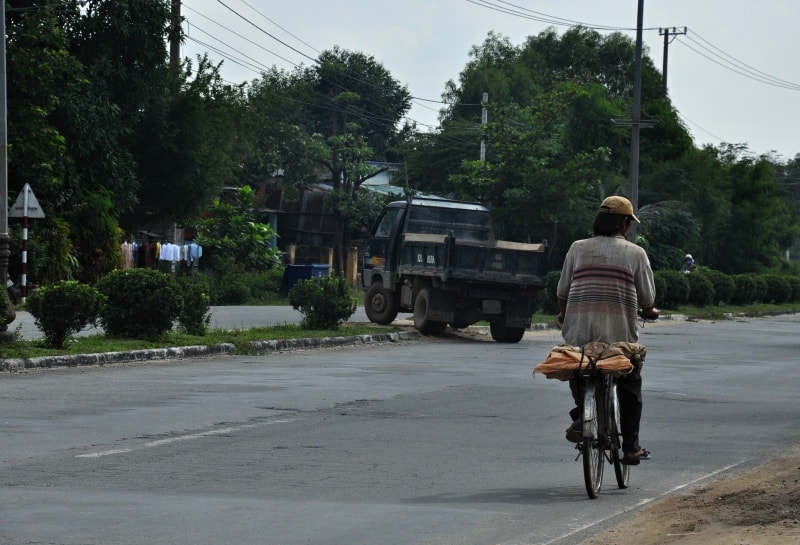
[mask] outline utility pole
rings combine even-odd
[[[671,43],[670,36],[673,38],[679,35],[687,35],[687,27],[683,27],[682,32],[675,27],[670,28],[659,28],[659,34],[664,36],[662,69],[662,88],[663,96],[667,97],[667,81],[668,59],[668,52],[669,44]]]
[[[181,0],[172,0],[172,9],[171,13],[173,29],[172,30],[170,44],[170,64],[175,73],[179,73],[180,61],[181,11]],[[183,237],[178,237],[178,225],[173,221],[172,228],[172,242],[178,244],[182,241]],[[174,276],[175,268],[174,261],[172,265]]]
[[[181,22],[181,0],[172,0],[172,12],[171,10],[173,28],[172,37],[170,43],[170,62],[175,67],[179,65],[180,61],[180,31],[179,33]]]
[[[634,209],[634,213],[638,211],[638,187],[639,165],[639,135],[641,116],[641,87],[642,65],[642,41],[643,19],[644,0],[638,0],[636,36],[634,87],[633,107],[631,129],[632,127],[631,148],[630,177],[630,199]],[[631,236],[636,237],[635,224],[631,225],[635,227]]]
[[[480,158],[481,162],[485,162],[486,156],[486,149],[485,132],[488,119],[488,112],[487,108],[488,100],[488,92],[484,92],[482,96],[482,133],[481,137]]]
[[[6,37],[5,18],[5,1],[0,0],[0,203],[0,255],[0,279],[5,286],[7,276],[10,253],[10,236],[8,232],[8,187],[7,152],[8,148],[7,119]],[[16,340],[14,332],[8,332],[8,326],[16,317],[16,312],[14,306],[8,298],[7,290],[3,289],[0,298],[0,344],[10,344]]]

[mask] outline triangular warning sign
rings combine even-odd
[[[45,215],[34,194],[28,183],[26,183],[9,211],[9,217],[25,217],[37,219],[44,218]]]

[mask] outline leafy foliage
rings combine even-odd
[[[341,221],[333,234],[337,269],[360,222],[376,213],[378,201],[362,192],[364,183],[382,172],[377,161],[404,162],[408,189],[490,203],[502,238],[525,241],[549,240],[551,269],[559,269],[571,241],[588,236],[598,202],[609,193],[626,193],[630,172],[630,132],[623,126],[631,111],[634,40],[622,33],[603,34],[580,26],[559,34],[551,28],[516,45],[494,31],[473,49],[457,81],[446,82],[438,130],[424,132],[404,121],[412,100],[407,88],[371,55],[335,47],[320,54],[317,63],[286,72],[271,68],[248,86],[228,84],[207,57],[171,64],[165,45],[182,37],[166,0],[103,0],[44,2],[10,0],[7,16],[9,124],[9,194],[14,195],[29,181],[48,216],[38,223],[30,241],[31,271],[42,285],[66,278],[94,282],[118,266],[121,229],[132,231],[144,218],[192,226],[225,187],[256,187],[270,178],[283,189],[282,198],[293,198],[322,174],[334,189],[325,206]],[[698,149],[661,86],[661,74],[646,53],[641,67],[644,116],[655,125],[641,134],[639,210],[646,221],[639,234],[656,268],[677,268],[680,254],[691,251],[699,263],[726,274],[785,272],[787,249],[798,251],[800,190],[792,182],[800,171],[800,155],[787,162],[768,155],[755,157],[741,144]],[[277,256],[264,250],[272,236],[255,212],[222,198],[206,220],[220,220],[225,230],[209,221],[207,263],[240,263],[247,273],[277,268]],[[242,300],[253,287],[236,281],[226,283],[226,299]],[[13,253],[22,251],[18,231],[14,228]],[[486,144],[486,161],[477,160],[482,138]],[[488,124],[481,123],[484,107],[488,113]],[[19,274],[16,258],[9,269]]]
[[[300,311],[304,316],[302,326],[311,329],[335,329],[352,316],[356,309],[356,301],[345,277],[341,274],[333,273],[322,277],[300,280],[289,290],[289,300],[293,308]]]
[[[205,258],[221,257],[237,264],[246,271],[274,269],[280,265],[279,250],[272,247],[272,242],[276,234],[269,224],[257,221],[253,190],[248,186],[244,186],[236,191],[231,204],[218,200],[214,202],[209,212],[197,225],[197,242],[203,246]]]
[[[791,300],[793,291],[792,284],[788,277],[782,275],[772,274],[761,275],[767,285],[763,300],[767,303],[781,304]]]
[[[730,304],[733,298],[736,288],[736,284],[732,277],[720,271],[714,270],[707,267],[698,267],[694,274],[705,276],[711,283],[714,289],[713,304]]]
[[[40,287],[26,302],[26,307],[33,317],[37,326],[43,333],[46,343],[55,348],[61,348],[70,336],[78,333],[88,325],[94,325],[100,314],[106,299],[98,290],[91,286],[73,281],[61,281],[56,283]]]
[[[114,271],[103,278],[97,285],[97,289],[106,296],[107,302],[100,315],[100,321],[106,335],[140,339],[159,338],[172,329],[174,321],[180,316],[183,309],[183,301],[180,290],[174,278],[167,274],[151,269],[140,269],[122,269]]]
[[[736,288],[732,300],[733,304],[740,305],[763,301],[766,294],[767,284],[765,280],[758,275],[750,273],[733,275],[732,278],[735,283]]]
[[[210,305],[209,287],[201,275],[178,277],[177,282],[182,302],[181,309],[177,317],[179,325],[184,332],[190,335],[204,336],[207,332],[211,316]]]
[[[688,274],[684,275],[688,281],[689,287],[688,303],[700,307],[707,306],[713,302],[715,295],[714,285],[709,278],[701,274]]]
[[[654,277],[656,284],[656,306],[666,309],[675,309],[678,305],[685,304],[689,301],[690,286],[685,274],[672,270],[654,271]]]

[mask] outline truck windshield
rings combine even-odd
[[[409,209],[406,233],[447,235],[451,233],[458,239],[462,239],[482,242],[492,240],[491,217],[488,210],[463,209],[447,207],[423,206],[413,206]]]

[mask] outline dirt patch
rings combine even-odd
[[[800,545],[800,448],[794,448],[789,454],[770,460],[753,470],[725,477],[693,488],[668,498],[642,510],[629,520],[617,527],[584,541],[582,545]]]

